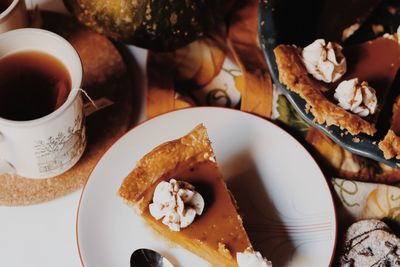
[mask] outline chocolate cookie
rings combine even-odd
[[[342,256],[340,261],[342,267],[365,267],[370,266],[383,267],[400,266],[400,239],[395,235],[391,231],[386,224],[381,221],[372,219],[370,220],[362,220],[351,225],[347,231],[345,237],[345,243],[343,256]]]

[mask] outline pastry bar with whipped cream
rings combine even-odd
[[[380,141],[378,145],[380,149],[383,153],[386,159],[391,159],[395,157],[400,160],[400,96],[398,96],[395,101],[394,105],[392,107],[392,117],[391,119],[390,128],[382,141]],[[393,35],[383,35],[387,38],[390,38],[398,42],[400,47],[400,25],[397,29],[397,33]]]
[[[163,237],[181,246],[208,261],[214,266],[258,266],[263,267],[272,266],[270,262],[263,258],[259,252],[254,251],[243,225],[242,219],[237,211],[235,203],[222,177],[205,127],[201,124],[186,135],[178,139],[164,143],[153,149],[140,160],[122,183],[118,193],[128,205],[133,205],[149,226]]]
[[[367,42],[342,48],[339,44],[321,39],[316,40],[303,49],[292,45],[279,45],[274,50],[279,73],[279,80],[290,90],[298,94],[306,101],[310,111],[314,116],[316,122],[320,124],[334,125],[346,130],[352,135],[363,133],[370,135],[374,135],[376,131],[375,125],[386,98],[400,66],[400,47],[396,38],[384,37],[379,37]]]

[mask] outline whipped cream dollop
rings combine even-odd
[[[345,109],[364,117],[375,113],[377,106],[377,99],[375,90],[369,86],[367,82],[359,82],[358,78],[354,78],[354,79],[342,81],[335,90],[334,96],[339,102],[339,106]]]
[[[256,251],[254,251],[251,249],[247,249],[243,252],[238,252],[236,256],[237,262],[239,267],[272,267],[272,263],[262,256],[260,252]]]
[[[178,181],[171,178],[169,182],[163,181],[156,186],[153,197],[153,202],[149,206],[150,213],[156,220],[160,220],[162,217],[162,223],[168,226],[173,231],[180,231],[180,229],[189,226],[194,220],[196,215],[201,215],[203,211],[205,203],[203,198],[195,189],[195,187],[188,183],[183,181]]]
[[[342,48],[338,43],[330,42],[326,43],[324,39],[318,39],[303,49],[302,54],[302,58],[306,68],[309,73],[319,80],[329,83],[337,81],[346,71],[346,60],[342,52]]]

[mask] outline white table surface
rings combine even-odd
[[[76,216],[81,190],[66,196],[53,201],[38,205],[18,207],[8,207],[0,206],[0,267],[70,267],[81,266],[76,241]],[[40,9],[64,12],[64,8],[61,0],[26,0],[28,8],[34,5],[38,4]],[[130,47],[129,48],[136,60],[139,67],[138,71],[143,75],[145,63],[145,54],[142,49]]]

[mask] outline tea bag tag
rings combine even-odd
[[[74,90],[78,90],[90,101],[85,104],[84,105],[84,112],[86,117],[87,117],[94,113],[98,111],[114,104],[114,102],[108,98],[104,97],[97,99],[93,100],[88,94],[86,91],[80,88],[76,89],[72,89]]]
[[[93,101],[95,103],[89,102],[84,105],[84,108],[85,116],[89,116],[94,113],[98,111],[114,104],[114,102],[107,98],[103,97],[104,98],[100,98]]]

